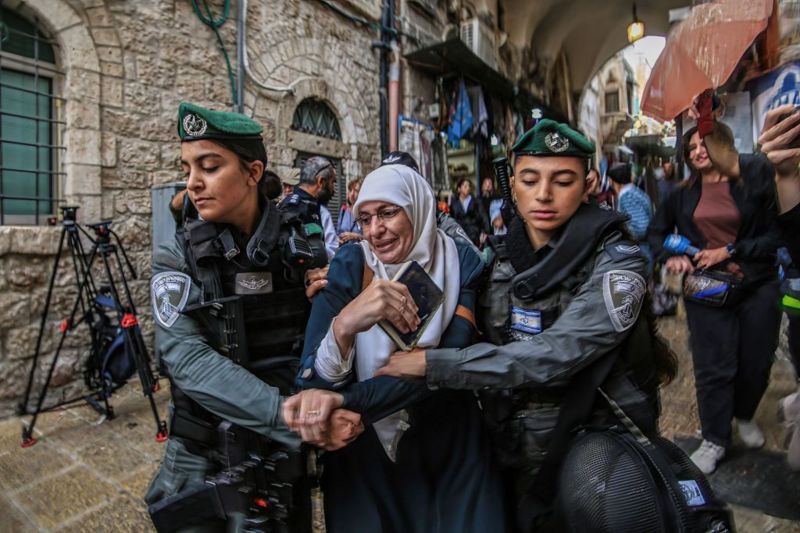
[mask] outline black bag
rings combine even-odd
[[[692,532],[726,533],[735,531],[732,515],[725,505],[714,494],[706,478],[683,451],[671,442],[659,437],[647,438],[613,400],[605,396],[626,427],[617,426],[604,430],[584,430],[577,436],[561,466],[556,504],[564,528],[570,531],[630,533],[646,531],[655,533]]]
[[[721,307],[727,305],[732,305],[739,301],[741,296],[741,280],[732,274],[711,270],[698,270],[686,275],[684,282],[684,297],[688,300],[713,307]]]
[[[119,328],[117,335],[108,347],[106,351],[103,355],[102,370],[102,375],[111,385],[112,389],[118,388],[124,385],[130,377],[132,377],[136,371],[136,367],[133,358],[129,352],[125,347],[125,340],[122,328]]]

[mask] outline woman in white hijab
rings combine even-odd
[[[342,247],[331,264],[326,288],[315,298],[306,334],[305,347],[298,385],[306,390],[286,401],[283,411],[286,422],[310,443],[334,449],[326,434],[329,412],[341,406],[361,414],[367,429],[347,447],[324,455],[323,489],[327,532],[331,533],[359,531],[382,532],[463,532],[504,531],[506,527],[502,490],[474,395],[450,391],[430,391],[423,381],[408,381],[374,374],[398,348],[377,322],[387,320],[403,333],[418,329],[417,308],[405,285],[390,280],[405,263],[417,261],[444,293],[444,301],[427,326],[418,345],[422,347],[464,347],[472,341],[476,332],[474,322],[475,284],[483,269],[483,262],[471,246],[457,243],[437,227],[435,200],[429,185],[417,172],[403,165],[386,165],[366,176],[354,212],[366,240]]]

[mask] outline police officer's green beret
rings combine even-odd
[[[178,114],[178,131],[181,141],[186,141],[204,139],[230,139],[259,138],[262,131],[262,126],[252,119],[240,113],[210,110],[194,104],[184,102],[180,104]]]
[[[524,133],[510,149],[515,155],[560,156],[575,157],[589,159],[595,154],[595,146],[593,142],[567,125],[548,119],[542,119],[535,126]]]

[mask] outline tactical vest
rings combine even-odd
[[[250,371],[264,382],[279,389],[284,396],[289,394],[298,369],[310,304],[306,297],[301,275],[284,264],[282,250],[290,228],[284,216],[271,203],[266,203],[257,229],[247,243],[238,242],[230,226],[198,220],[187,220],[178,237],[183,239],[185,256],[190,275],[202,288],[202,301],[182,311],[207,326],[210,344],[215,350]],[[173,399],[176,411],[190,420],[201,420],[215,427],[220,420],[191,399],[172,382]]]
[[[509,259],[505,236],[491,236],[491,243],[495,258],[491,268],[487,288],[480,294],[479,305],[483,310],[481,314],[483,319],[482,327],[487,340],[492,343],[501,345],[516,341],[528,340],[533,336],[541,333],[554,323],[569,303],[574,293],[588,278],[596,258],[596,252],[575,272],[568,275],[552,290],[533,299],[524,299],[517,296],[512,286],[512,280],[517,274]]]
[[[496,257],[491,267],[488,282],[478,301],[482,330],[487,340],[494,344],[502,345],[517,341],[526,341],[543,332],[553,325],[569,304],[579,289],[589,278],[599,254],[604,252],[604,245],[597,246],[572,272],[565,268],[560,279],[551,277],[548,282],[549,288],[541,292],[536,292],[529,298],[521,297],[513,286],[517,273],[509,259],[505,236],[492,236],[490,241]],[[646,368],[640,373],[638,351],[652,349],[645,335],[631,333],[620,358],[639,375],[646,375],[649,382],[651,372]],[[535,392],[522,389],[514,392],[517,399],[529,396],[530,400],[522,403],[558,402],[558,392]],[[648,330],[648,323],[643,315],[634,329]],[[603,308],[596,312],[606,312]]]
[[[594,238],[586,238],[581,251],[552,250],[570,266],[556,265],[527,277],[517,273],[510,260],[505,236],[492,236],[490,241],[496,256],[491,268],[488,282],[478,301],[482,330],[488,341],[499,345],[529,340],[544,332],[555,323],[590,276],[600,254],[605,252],[604,244],[617,228],[610,226]],[[561,387],[556,384],[543,388],[519,388],[500,391],[485,391],[480,394],[487,424],[491,428],[497,456],[504,466],[526,474],[522,478],[533,479],[546,455],[549,441],[568,388],[566,382]],[[641,356],[652,352],[649,324],[641,315],[627,339],[620,346],[610,374],[603,385],[604,390],[622,403],[627,399],[639,396],[638,390],[646,389],[644,396],[654,397],[654,373],[650,360]],[[647,404],[643,409],[632,414],[635,421],[650,430],[653,411]],[[613,414],[601,403],[591,421],[602,424],[607,420],[613,420]],[[606,313],[606,309],[601,308],[596,311]]]

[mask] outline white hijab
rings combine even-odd
[[[384,201],[401,207],[412,223],[414,234],[413,247],[402,264],[384,264],[377,257],[366,240],[361,241],[366,264],[378,279],[391,279],[406,262],[417,261],[444,293],[444,302],[432,319],[417,345],[422,348],[438,346],[442,335],[451,321],[456,309],[460,292],[460,273],[458,253],[454,240],[437,227],[435,199],[431,188],[422,176],[409,167],[402,165],[385,165],[366,175],[353,209],[355,216],[359,217],[359,209],[365,202]],[[356,368],[359,381],[367,380],[388,361],[388,357],[398,349],[389,336],[376,324],[371,329],[356,336]]]
[[[420,339],[418,347],[437,347],[456,310],[460,291],[460,273],[458,253],[454,240],[437,228],[435,199],[431,188],[421,175],[405,165],[386,165],[377,169],[365,177],[356,202],[353,207],[354,214],[358,218],[360,206],[369,201],[384,201],[401,207],[411,221],[413,228],[413,245],[403,264],[384,264],[377,257],[366,240],[361,241],[366,264],[378,279],[391,279],[404,263],[416,260],[444,293],[444,300]],[[355,337],[355,363],[358,380],[363,381],[372,377],[398,348],[388,335],[377,325]],[[394,462],[399,441],[408,426],[407,411],[400,411],[374,423],[373,426],[382,445],[389,458]]]

